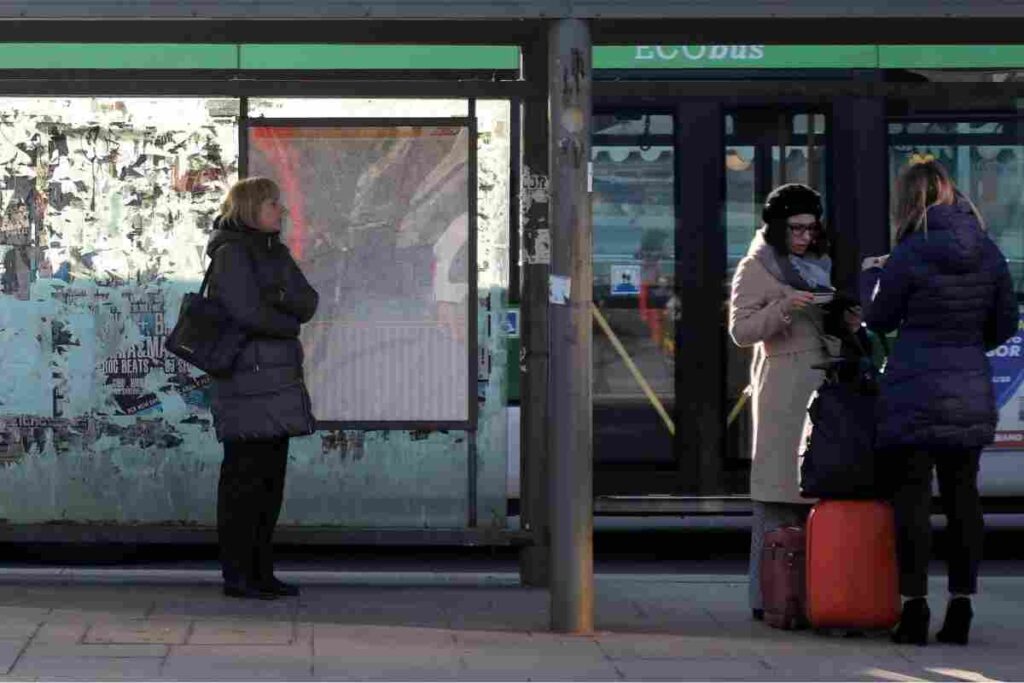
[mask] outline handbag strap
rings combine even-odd
[[[213,261],[211,257],[211,261],[206,270],[200,287],[198,293],[200,297],[204,296],[212,273],[213,265]]]
[[[214,260],[217,252],[225,245],[222,243],[213,250],[210,255],[210,262],[206,270],[198,293],[201,298],[205,293],[208,287],[209,281],[211,277],[214,265]]]

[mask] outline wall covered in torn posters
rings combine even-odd
[[[184,99],[0,98],[0,361],[5,380],[0,387],[0,523],[213,523],[221,449],[214,437],[208,408],[207,379],[162,350],[163,335],[173,326],[182,295],[197,288],[205,265],[203,250],[222,195],[237,176],[237,99]],[[292,441],[283,524],[370,527],[458,528],[467,523],[467,433],[325,432]],[[496,103],[479,108],[479,446],[478,515],[482,526],[504,526],[507,445],[504,341],[500,327],[507,277],[508,105]],[[324,100],[334,117],[394,111],[389,103]],[[263,100],[268,115],[293,103]],[[414,110],[419,103],[408,103],[409,116],[436,115]]]

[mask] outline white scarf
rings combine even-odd
[[[802,257],[790,254],[789,260],[803,280],[805,280],[812,290],[817,290],[825,288],[831,289],[831,263],[829,258]]]

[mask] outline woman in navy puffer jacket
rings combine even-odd
[[[1000,346],[1016,332],[1019,318],[1011,277],[1004,257],[987,233],[974,205],[957,191],[944,168],[933,161],[909,166],[896,183],[894,208],[897,244],[890,257],[866,258],[862,283],[866,325],[882,334],[898,330],[899,336],[882,377],[877,444],[890,460],[896,474],[895,506],[903,613],[892,639],[898,642],[926,644],[930,614],[926,600],[931,531],[930,516],[932,469],[936,469],[950,536],[949,587],[951,597],[939,641],[966,644],[972,615],[970,596],[976,592],[983,528],[977,480],[980,451],[992,442],[998,416],[986,352]]]

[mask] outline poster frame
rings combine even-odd
[[[239,179],[249,177],[249,130],[256,127],[301,128],[359,128],[456,127],[467,129],[467,179],[468,243],[467,359],[467,419],[447,421],[392,420],[374,421],[342,420],[317,420],[317,430],[392,431],[412,431],[421,432],[444,431],[476,431],[479,411],[477,394],[479,341],[478,336],[478,268],[477,263],[478,241],[478,186],[477,149],[478,135],[476,117],[354,118],[333,117],[297,118],[249,117],[247,103],[244,97],[238,123]]]

